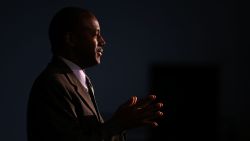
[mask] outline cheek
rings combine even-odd
[[[93,48],[93,49],[97,47],[98,46],[98,42],[97,39],[93,38],[89,38],[88,40],[82,40],[82,42],[81,42],[83,47]]]
[[[80,54],[87,56],[94,56],[92,55],[96,54],[96,49],[98,45],[98,42],[96,38],[84,37],[82,37],[79,41],[78,39],[77,48],[77,53]]]

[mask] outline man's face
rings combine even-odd
[[[85,17],[84,14],[81,18],[79,26],[75,32],[74,35],[74,45],[73,49],[74,55],[78,62],[80,66],[85,68],[88,67],[95,65],[100,64],[101,60],[101,56],[103,55],[103,47],[105,44],[105,42],[102,36],[101,36],[99,23],[98,23],[97,19],[93,16],[89,17]]]

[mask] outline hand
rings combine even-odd
[[[126,103],[122,104],[119,108],[115,113],[111,119],[112,120],[117,122],[121,128],[126,129],[134,128],[142,126],[150,125],[150,126],[154,127],[158,126],[157,122],[155,120],[160,117],[163,117],[163,113],[160,111],[159,110],[163,107],[163,103],[159,103],[153,104],[153,101],[157,100],[155,95],[149,95],[149,96],[141,100],[138,100],[136,96],[132,96]]]

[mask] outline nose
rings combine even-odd
[[[99,38],[98,42],[98,46],[99,46],[103,47],[106,43],[103,37],[100,35]]]

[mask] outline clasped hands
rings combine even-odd
[[[154,95],[150,95],[145,98],[140,100],[135,96],[132,96],[128,101],[120,106],[111,119],[117,123],[122,129],[129,129],[148,125],[154,127],[158,127],[157,118],[163,117],[163,112],[162,112],[159,110],[163,107],[163,103],[154,103],[155,99],[156,101],[156,96]]]

